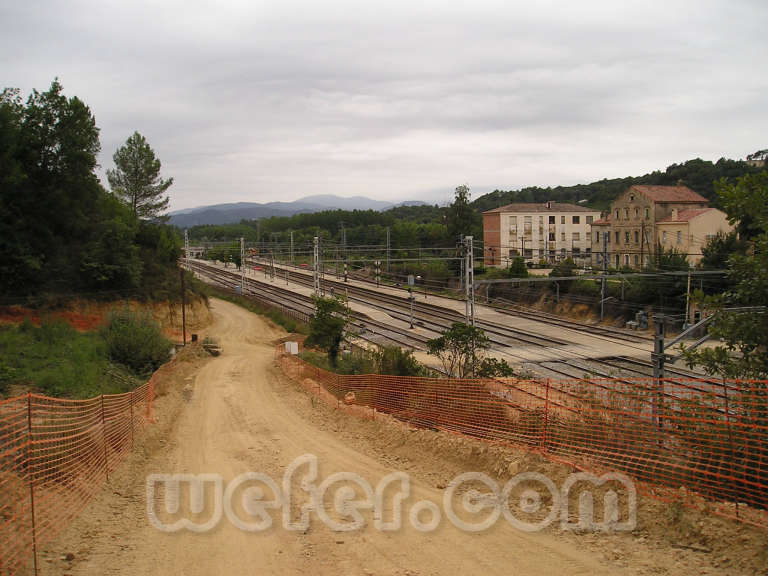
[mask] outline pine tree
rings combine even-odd
[[[113,193],[131,207],[134,216],[141,219],[164,219],[163,214],[169,204],[169,197],[163,195],[173,182],[173,178],[163,180],[160,176],[161,163],[144,137],[137,131],[127,139],[125,144],[116,151],[113,157],[116,168],[107,171],[108,180]]]

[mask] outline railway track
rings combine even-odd
[[[416,333],[410,333],[371,318],[363,314],[350,311],[348,323],[356,329],[356,336],[376,344],[392,344],[412,349],[426,350],[426,342],[428,338]],[[269,305],[296,310],[304,314],[309,318],[314,313],[314,306],[311,298],[280,287],[268,282],[264,282],[245,276],[243,295],[262,301]],[[240,286],[240,274],[203,263],[190,261],[187,265],[195,274],[233,292],[237,292]]]
[[[386,312],[408,322],[410,302],[407,296],[402,297],[329,279],[321,279],[321,290],[338,294],[345,293],[349,299]],[[476,320],[476,326],[483,329],[494,344],[503,347],[526,346],[550,347],[565,346],[568,342],[556,338],[543,336],[524,330],[484,320]],[[464,322],[464,315],[441,306],[426,303],[415,300],[413,306],[415,323],[440,334],[454,322]],[[291,278],[293,282],[309,287],[313,287],[313,279],[310,273],[299,270],[291,270]]]
[[[517,347],[547,347],[551,352],[569,343],[562,340],[538,335],[522,330],[490,322],[480,321],[476,324],[488,334],[494,350],[519,362],[539,376],[561,378],[607,377],[632,379],[651,376],[652,368],[651,363],[631,358],[613,356],[572,358],[563,353],[562,358],[538,362],[528,362],[508,350]],[[378,309],[403,322],[409,322],[410,299],[329,279],[321,279],[321,290],[327,293],[346,294],[350,301],[362,303],[368,307]],[[357,312],[350,312],[350,321],[362,338],[375,343],[393,344],[419,350],[426,350],[429,337],[379,321]],[[245,276],[245,293],[279,306],[291,305],[309,316],[313,311],[312,297],[279,287],[279,273],[273,281],[261,281],[249,276]],[[414,324],[437,336],[454,322],[464,322],[464,316],[453,310],[422,302],[414,302]],[[197,261],[190,261],[190,267],[199,273],[205,274],[233,290],[240,285],[240,273]],[[290,282],[312,288],[313,277],[304,271],[290,269]],[[667,373],[673,378],[701,378],[700,374],[667,367]]]

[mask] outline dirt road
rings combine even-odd
[[[274,340],[282,335],[260,318],[226,302],[215,300],[212,306],[215,321],[208,333],[220,339],[223,353],[200,369],[188,391],[187,400],[165,444],[124,487],[112,486],[114,492],[94,503],[64,545],[72,550],[76,558],[64,567],[57,555],[43,566],[52,573],[85,574],[369,574],[410,575],[457,574],[612,574],[623,571],[572,539],[553,533],[522,533],[502,521],[486,532],[472,534],[461,531],[444,520],[435,532],[419,533],[406,520],[404,529],[386,533],[373,528],[370,515],[365,529],[352,532],[334,532],[312,515],[309,530],[287,531],[281,525],[279,513],[272,528],[255,534],[239,530],[225,519],[212,531],[200,534],[192,532],[164,533],[148,523],[144,479],[146,473],[218,473],[227,481],[246,471],[263,472],[279,481],[286,467],[298,456],[309,453],[317,455],[320,473],[318,483],[333,472],[355,472],[375,486],[382,477],[399,467],[397,459],[384,457],[373,438],[365,438],[353,428],[341,430],[339,424],[306,415],[313,410],[309,399],[284,379],[273,365]],[[411,480],[412,500],[442,501],[444,487],[418,475]],[[411,471],[419,457],[418,450],[399,463]]]

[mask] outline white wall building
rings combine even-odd
[[[571,257],[578,262],[589,262],[591,255],[591,224],[600,218],[600,211],[573,204],[550,202],[544,203],[516,203],[483,212],[484,261],[486,265],[506,267],[512,259],[521,256],[527,261],[545,260],[552,263]]]

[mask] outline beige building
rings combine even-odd
[[[661,250],[667,251],[671,249],[688,255],[689,262],[694,265],[702,259],[702,248],[720,231],[728,233],[733,230],[734,226],[730,224],[725,213],[715,208],[703,208],[679,211],[674,208],[670,217],[657,222],[657,232],[656,241]]]
[[[599,211],[572,204],[552,202],[544,203],[516,203],[483,212],[484,264],[490,266],[508,266],[511,260],[520,256],[529,261],[545,260],[555,262],[572,256],[577,261],[590,261],[592,245],[590,240],[592,222],[600,217]]]
[[[647,265],[661,251],[673,250],[687,255],[693,265],[701,259],[701,250],[708,240],[719,231],[727,232],[733,229],[724,213],[708,206],[708,200],[685,186],[656,186],[636,185],[631,187],[611,204],[610,212],[603,218],[594,222],[591,240],[592,264],[602,267],[603,254],[607,254],[608,266],[617,268],[621,267],[640,268]]]

